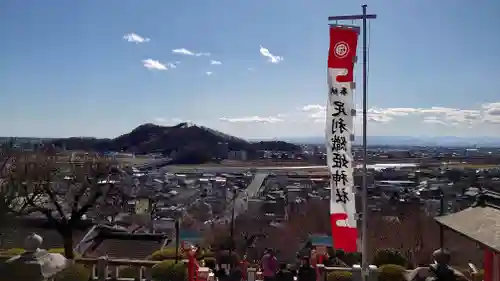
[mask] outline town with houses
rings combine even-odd
[[[287,228],[297,220],[306,216],[315,220],[327,220],[328,204],[331,195],[329,174],[325,167],[325,147],[320,145],[301,144],[296,151],[263,150],[259,151],[229,151],[226,144],[217,143],[212,163],[192,165],[170,164],[176,153],[165,156],[158,153],[139,155],[133,153],[107,152],[101,155],[120,162],[122,177],[115,184],[120,187],[119,191],[111,192],[82,218],[85,223],[74,232],[74,250],[79,256],[137,260],[150,258],[152,253],[187,242],[197,245],[206,245],[215,231],[225,225],[226,237],[231,233],[233,243],[249,235],[264,235],[244,250],[249,259],[256,260],[264,253],[264,245],[272,245],[279,259],[291,263],[307,243],[331,246],[331,237],[326,222],[308,226],[300,236],[301,242],[292,246],[273,242],[272,233]],[[369,147],[368,216],[374,225],[372,252],[381,247],[400,249],[412,263],[418,264],[423,257],[419,252],[423,246],[415,247],[415,243],[425,243],[426,236],[439,234],[412,232],[413,239],[393,239],[381,241],[380,237],[391,236],[407,227],[418,229],[425,222],[403,213],[418,212],[429,218],[456,213],[471,207],[477,200],[478,195],[487,190],[500,194],[500,150],[496,148],[380,147]],[[46,216],[33,214],[25,217],[16,228],[1,233],[1,249],[23,248],[24,239],[30,232],[43,236],[43,249],[61,248],[60,234],[47,225]],[[88,152],[54,148],[60,154],[66,154],[76,162],[85,158]],[[354,184],[359,190],[362,180],[360,161],[355,169]],[[35,151],[41,148],[22,143],[12,146],[25,151]],[[471,261],[471,254],[466,258],[456,260],[464,264]],[[360,159],[360,148],[354,148],[355,159]],[[459,247],[455,251],[470,251]],[[475,262],[479,263],[481,259],[479,253]],[[409,223],[413,226],[402,226]]]

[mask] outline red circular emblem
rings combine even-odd
[[[349,45],[346,43],[342,41],[337,43],[336,43],[334,47],[334,53],[336,57],[341,59],[345,57],[349,54]]]

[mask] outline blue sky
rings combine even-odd
[[[326,66],[328,43],[327,16],[360,13],[363,2],[348,0],[265,0],[174,0],[84,0],[2,0],[0,4],[1,55],[0,76],[0,136],[88,136],[111,137],[127,132],[142,123],[172,124],[181,120],[187,120],[242,137],[261,138],[300,136],[322,136],[324,129],[324,107],[327,95]],[[500,2],[493,0],[426,0],[412,1],[366,0],[370,11],[379,17],[370,23],[369,135],[433,136],[500,135],[500,70],[500,38],[494,34],[500,25]],[[161,62],[169,70],[147,69],[143,61],[149,59]],[[274,63],[260,53],[260,45],[268,49],[270,54],[284,58]],[[133,33],[140,36],[148,42],[128,42],[123,36]],[[174,53],[176,49],[186,49],[199,56]],[[357,65],[357,82],[361,86],[361,65]],[[361,104],[360,91],[355,99]],[[211,64],[212,59],[222,64]]]

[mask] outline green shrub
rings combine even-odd
[[[132,279],[137,277],[137,267],[128,266],[124,266],[119,268],[119,276],[123,278],[132,278]]]
[[[164,248],[166,249],[159,250],[154,252],[151,256],[151,260],[155,261],[174,260],[175,260],[176,256],[176,249],[174,248]],[[180,249],[178,252],[178,256],[179,260],[183,259],[182,251]]]
[[[158,264],[153,267],[152,270],[153,279],[156,281],[183,281],[187,280],[187,272],[186,267],[184,263],[176,263],[171,260],[165,260]]]
[[[175,248],[164,248],[166,249],[155,251],[149,258],[154,261],[173,260],[175,260],[176,256],[176,253]],[[214,255],[211,251],[207,250],[200,249],[197,254],[197,258],[200,259],[208,257],[214,257]],[[179,260],[186,258],[182,250],[180,249],[179,248],[178,255]]]
[[[399,265],[406,268],[408,264],[408,260],[402,255],[402,253],[395,249],[378,249],[375,253],[374,255],[372,264],[373,264],[379,267],[380,266],[388,264],[395,265]]]
[[[406,269],[403,267],[399,265],[395,264],[386,264],[381,266],[380,266],[378,270],[379,270],[378,275],[379,273],[378,280],[381,281],[406,281],[405,272],[406,274]]]
[[[54,281],[87,281],[90,279],[91,275],[91,270],[80,264],[76,264],[72,265],[60,272],[55,276]]]
[[[327,281],[352,281],[352,273],[348,271],[332,271],[334,272],[329,272],[327,275]]]

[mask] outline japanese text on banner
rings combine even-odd
[[[337,204],[345,205],[353,199],[353,188],[352,166],[351,137],[353,130],[354,117],[352,113],[353,111],[352,91],[348,83],[328,83],[331,85],[329,91],[329,100],[327,108],[327,115],[328,121],[327,134],[329,138],[327,156],[327,160],[331,176],[332,187],[331,200]]]

